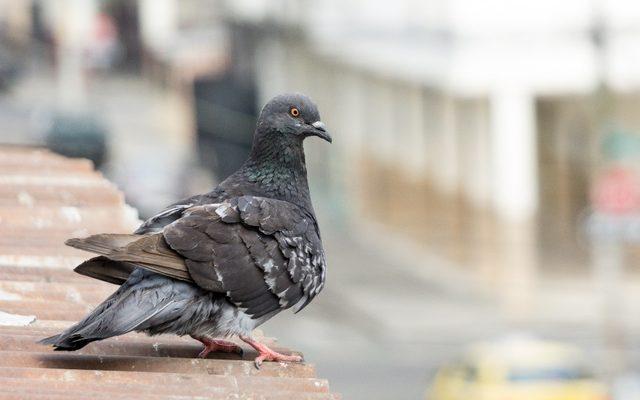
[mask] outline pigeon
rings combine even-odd
[[[303,142],[310,135],[332,142],[331,137],[320,118],[317,107],[307,95],[285,94],[274,97],[264,106],[258,118],[250,156],[240,168],[208,193],[193,196],[173,204],[147,220],[132,234],[102,234],[67,240],[66,245],[94,253],[94,257],[77,266],[74,271],[90,277],[119,285],[118,289],[81,321],[59,334],[39,341],[64,351],[77,350],[92,342],[136,331],[151,335],[166,334],[189,335],[205,345],[199,357],[205,357],[211,352],[241,352],[241,348],[226,338],[236,336],[256,350],[255,366],[259,368],[263,361],[292,362],[302,361],[301,356],[278,353],[253,338],[252,331],[278,313],[292,307],[298,313],[323,289],[326,275],[325,255],[308,185]]]

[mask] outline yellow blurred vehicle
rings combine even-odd
[[[427,396],[428,400],[604,400],[609,398],[605,387],[592,376],[580,350],[575,347],[560,343],[526,338],[515,338],[472,346],[463,359],[458,362],[440,369]]]

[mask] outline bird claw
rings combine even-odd
[[[219,339],[208,339],[196,339],[203,343],[204,347],[202,351],[198,355],[199,358],[206,358],[208,354],[212,352],[235,353],[242,356],[244,352],[242,348],[235,343]]]
[[[259,370],[264,361],[285,362],[300,362],[304,361],[303,356],[295,354],[289,355],[282,354],[270,349],[270,348],[263,344],[255,340],[250,337],[244,336],[240,336],[240,339],[252,346],[258,353],[258,356],[255,358],[254,363],[256,368]]]
[[[257,369],[261,369],[260,368],[264,361],[281,362],[303,362],[304,360],[302,356],[298,355],[285,355],[274,351],[270,350],[265,352],[260,352],[258,356],[255,358],[254,363]]]

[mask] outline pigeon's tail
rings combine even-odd
[[[39,340],[38,343],[46,345],[52,345],[55,351],[73,351],[78,350],[82,348],[91,342],[100,339],[86,339],[79,335],[66,335],[63,333]]]
[[[122,286],[81,321],[59,334],[43,339],[39,343],[53,346],[55,350],[68,351],[77,350],[92,342],[124,334],[128,332],[145,330],[179,317],[177,303],[182,302],[186,299],[176,298],[177,293],[173,283],[170,279],[141,270],[136,270]]]

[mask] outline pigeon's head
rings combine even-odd
[[[292,140],[302,140],[309,136],[316,136],[328,141],[332,141],[330,134],[326,131],[324,123],[321,121],[317,107],[309,97],[301,94],[283,94],[275,97],[266,104],[262,110],[259,117],[257,127],[257,133],[263,135],[268,134],[285,135]]]

